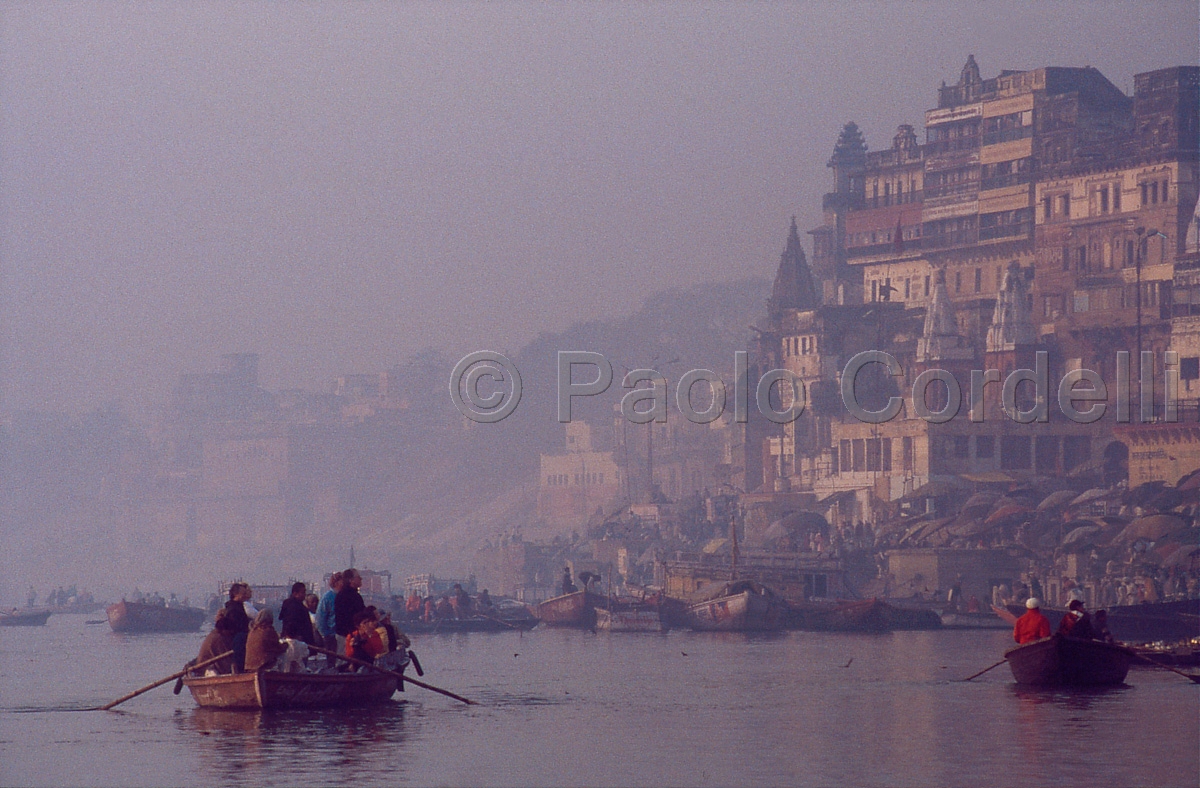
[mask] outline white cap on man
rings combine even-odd
[[[1025,604],[1028,609],[1040,609],[1040,601],[1036,598],[1029,598]]]

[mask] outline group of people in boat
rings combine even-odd
[[[1074,599],[1069,603],[1067,611],[1060,621],[1056,634],[1069,638],[1099,640],[1111,643],[1114,639],[1107,625],[1107,614],[1105,610],[1098,610],[1093,618],[1086,610],[1082,600]],[[1035,597],[1030,597],[1025,604],[1027,611],[1015,621],[1013,634],[1014,640],[1019,645],[1046,638],[1051,637],[1051,628],[1048,618],[1040,611],[1040,600]]]
[[[77,591],[76,586],[73,584],[65,589],[61,586],[47,592],[45,598],[45,605],[51,607],[64,607],[75,603],[84,604],[90,604],[94,602],[94,597],[87,589],[81,593]],[[31,608],[35,606],[37,599],[37,593],[31,585],[26,596],[27,607]]]
[[[388,614],[366,604],[360,592],[363,576],[353,568],[330,576],[329,588],[321,598],[309,593],[303,582],[293,583],[289,597],[282,602],[279,615],[280,629],[276,630],[274,613],[269,609],[258,610],[250,603],[252,592],[249,584],[238,582],[230,585],[228,601],[216,614],[213,628],[204,641],[196,662],[202,662],[229,652],[233,654],[210,665],[208,669],[217,674],[251,672],[266,668],[294,672],[306,669],[310,645],[343,655],[349,660],[326,659],[324,669],[353,670],[353,659],[391,669],[399,667],[407,656],[410,640],[393,625]]]
[[[486,588],[475,599],[456,582],[449,593],[444,593],[439,597],[431,595],[423,597],[414,589],[404,601],[405,620],[432,623],[440,620],[461,619],[471,618],[475,616],[492,616],[496,614],[496,608]]]

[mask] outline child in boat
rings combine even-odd
[[[356,615],[353,620],[354,630],[346,639],[346,656],[369,662],[373,662],[375,658],[388,652],[387,645],[381,633],[372,611],[364,610]]]

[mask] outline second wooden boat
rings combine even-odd
[[[207,616],[203,610],[187,607],[168,607],[123,601],[109,606],[106,611],[109,625],[114,632],[125,633],[197,632]]]
[[[571,593],[548,599],[537,606],[537,616],[545,625],[553,627],[571,627],[589,629],[596,625],[595,607],[606,605],[606,598],[587,591],[577,591]]]
[[[50,609],[19,611],[15,609],[11,612],[0,612],[0,626],[40,626],[45,625],[51,613]]]
[[[748,631],[777,630],[783,627],[787,610],[786,603],[768,589],[753,581],[747,580],[737,580],[704,589],[699,594],[699,601],[693,601],[688,607],[684,618],[692,629],[711,631]]]
[[[1101,641],[1070,638],[1055,634],[1050,637],[1023,644],[1006,651],[1004,655],[1018,684],[1042,686],[1111,686],[1123,683],[1134,658],[1134,652],[1126,647]]]

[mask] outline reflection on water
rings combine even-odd
[[[191,734],[204,771],[220,783],[258,782],[265,779],[287,783],[310,780],[316,775],[337,775],[348,782],[378,782],[381,753],[387,753],[390,773],[402,774],[405,748],[405,701],[394,701],[366,708],[322,709],[275,711],[240,711],[203,708],[175,711],[172,721],[180,732]]]
[[[1069,710],[1089,710],[1099,703],[1119,698],[1120,694],[1128,691],[1132,688],[1127,684],[1108,687],[1073,687],[1043,688],[1013,684],[1011,688],[1013,693],[1022,703],[1035,704],[1055,704]]]

